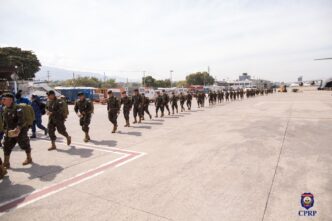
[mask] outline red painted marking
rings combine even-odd
[[[95,175],[100,172],[102,172],[110,168],[112,168],[118,165],[134,158],[142,154],[140,153],[133,152],[122,150],[120,150],[110,149],[114,152],[116,152],[128,154],[128,156],[119,159],[89,171],[83,173],[77,176],[68,179],[40,190],[35,191],[30,194],[26,196],[22,196],[14,200],[4,204],[0,206],[0,213],[2,213],[12,209],[21,205],[24,203],[28,203],[32,201],[42,197],[53,192],[55,192],[69,186],[70,185],[75,184],[85,179]]]

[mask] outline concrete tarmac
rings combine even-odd
[[[107,118],[106,106],[96,104],[91,126],[91,142],[84,145],[82,131],[78,124],[78,118],[72,110],[66,124],[69,132],[73,139],[73,144],[69,147],[62,143],[63,139],[59,134],[58,150],[50,152],[46,150],[50,144],[47,138],[40,131],[39,138],[31,141],[34,165],[22,166],[25,155],[17,146],[13,152],[11,159],[12,168],[7,176],[0,183],[0,221],[33,220],[167,220],[247,221],[332,220],[332,99],[331,92],[315,91],[304,91],[300,93],[281,93],[219,104],[198,109],[193,98],[193,110],[161,118],[154,118],[154,108],[151,104],[150,110],[153,116],[152,121],[145,115],[146,120],[129,128],[125,128],[122,112],[119,116],[119,128],[117,133],[111,134],[112,127]],[[310,192],[315,196],[314,206],[308,210],[317,212],[314,217],[299,216],[299,211],[307,210],[300,205],[301,193]]]

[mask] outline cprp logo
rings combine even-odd
[[[300,210],[298,214],[300,215],[298,216],[315,216],[317,213],[317,211],[313,210],[309,210],[310,208],[314,206],[314,195],[310,193],[303,193],[301,196],[301,206],[307,210]]]

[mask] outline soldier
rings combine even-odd
[[[10,155],[14,146],[18,143],[21,149],[25,150],[26,154],[26,160],[21,164],[25,165],[32,164],[31,151],[30,141],[28,135],[29,126],[26,120],[24,115],[24,111],[22,107],[18,106],[14,103],[14,96],[10,93],[3,95],[3,102],[5,109],[3,115],[5,136],[4,141],[4,148],[3,146],[4,154],[4,161],[3,165],[6,169],[10,169]]]
[[[79,99],[75,102],[74,110],[77,115],[80,119],[79,123],[82,128],[82,131],[85,133],[84,142],[88,142],[90,140],[89,131],[89,126],[91,121],[91,117],[94,110],[93,104],[88,98],[87,100],[83,92],[79,92],[77,95]]]
[[[220,95],[221,93],[221,102],[225,101],[224,100],[224,93],[221,89]]]
[[[172,109],[172,113],[174,116],[174,109],[176,109],[176,113],[178,113],[178,106],[177,101],[178,103],[178,97],[174,94],[176,93],[172,92],[172,97],[170,99]]]
[[[201,102],[201,107],[204,107],[205,103],[205,92],[203,92],[205,91],[201,92],[200,96]]]
[[[113,95],[112,90],[109,90],[108,93],[109,97],[107,101],[107,108],[109,121],[113,124],[113,128],[112,133],[115,133],[117,129],[118,125],[117,123],[117,119],[120,109],[120,103],[117,98]]]
[[[167,93],[166,94],[165,90],[161,91],[163,92],[163,100],[164,106],[167,110],[168,111],[168,115],[170,115],[169,104],[168,106],[169,101],[169,97]]]
[[[217,96],[218,103],[221,103],[221,91],[219,90],[218,89]]]
[[[209,99],[209,105],[213,105],[213,100],[214,100],[212,91],[209,91],[208,97]]]
[[[148,114],[151,120],[152,118],[152,117],[150,113],[148,107],[149,109],[150,99],[147,97],[146,97],[144,93],[140,94],[142,95],[142,110],[141,117],[142,115],[142,120],[144,120],[144,112]]]
[[[135,89],[134,91],[134,95],[132,96],[133,110],[134,120],[133,124],[140,123],[141,123],[141,121],[142,115],[141,117],[142,111],[142,97],[139,93],[138,89]],[[137,123],[137,116],[139,117],[139,121]]]
[[[164,105],[163,107],[164,103],[163,98],[160,93],[161,92],[157,91],[157,96],[155,100],[156,113],[156,117],[158,117],[158,112],[160,108],[161,113],[161,117],[165,116],[164,115]]]
[[[182,92],[181,92],[179,97],[181,109],[181,112],[185,111],[184,104],[186,99]]]
[[[197,101],[197,105],[199,109],[201,105],[201,101],[200,94],[197,90],[195,97]]]
[[[56,148],[55,142],[57,137],[56,138],[55,132],[56,130],[67,139],[67,145],[71,145],[71,138],[67,132],[66,130],[65,123],[64,125],[67,115],[65,108],[66,109],[64,101],[61,100],[56,98],[55,93],[52,89],[46,93],[48,97],[48,100],[46,106],[46,110],[47,114],[49,117],[48,126],[48,130],[51,141],[51,147],[47,150],[52,151],[50,150],[55,150]]]
[[[229,101],[229,96],[230,94],[228,90],[226,90],[225,97],[226,101]]]
[[[186,99],[187,102],[186,103],[188,110],[191,110],[192,102],[192,96],[190,92],[188,92]]]
[[[126,123],[124,126],[125,127],[130,127],[130,124],[129,117],[132,106],[132,101],[130,97],[128,97],[126,91],[124,91],[122,92],[121,105],[123,105],[123,113]]]

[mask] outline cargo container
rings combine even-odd
[[[74,103],[77,98],[78,91],[79,92],[83,92],[86,97],[87,98],[93,101],[94,99],[95,88],[91,87],[55,87],[56,90],[61,93],[61,95],[65,96],[66,99],[68,103]]]

